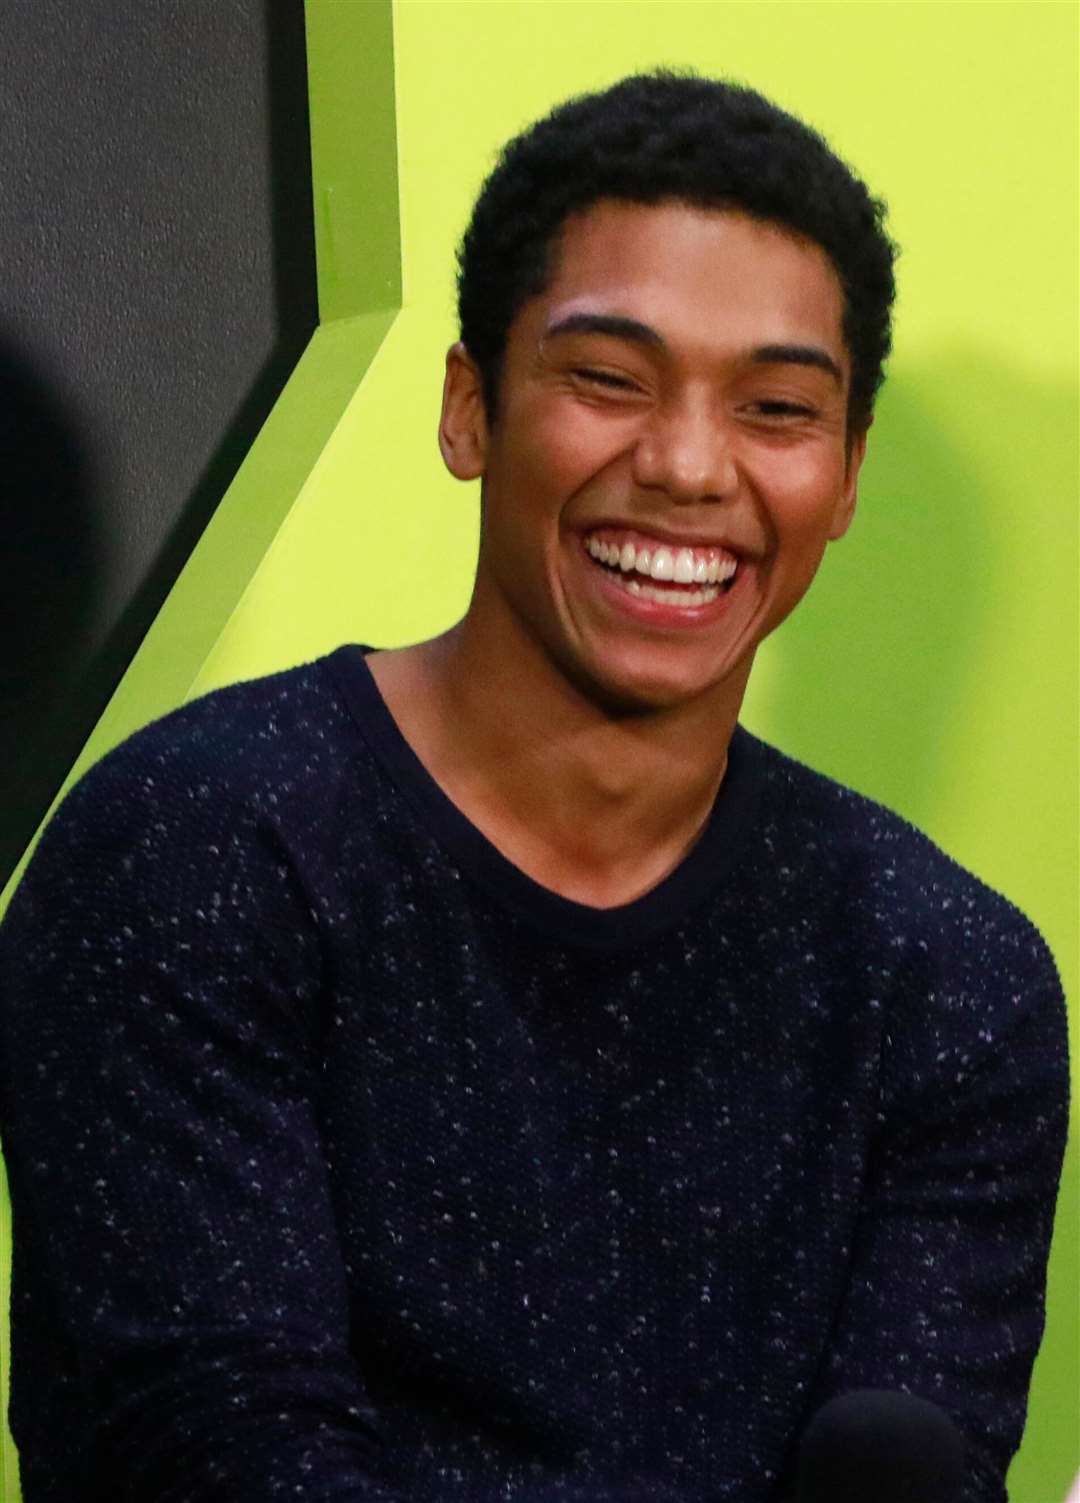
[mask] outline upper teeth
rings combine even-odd
[[[729,579],[735,572],[736,560],[718,556],[715,550],[696,550],[686,547],[674,550],[664,545],[636,547],[632,541],[609,544],[591,535],[586,542],[587,549],[592,557],[625,573],[633,571],[659,581],[670,581],[681,584],[715,583]]]

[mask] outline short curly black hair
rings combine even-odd
[[[569,216],[605,199],[650,204],[675,200],[703,208],[734,208],[794,230],[820,245],[831,259],[845,294],[844,335],[853,366],[847,418],[850,432],[868,427],[890,346],[896,247],[884,229],[885,207],[815,131],[748,87],[687,73],[663,70],[627,77],[604,91],[572,98],[508,143],[481,191],[457,255],[461,339],[481,372],[487,414],[494,421],[501,367],[510,325],[524,302],[546,288],[559,231]]]

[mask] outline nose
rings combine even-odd
[[[635,446],[633,460],[634,480],[640,487],[662,489],[675,501],[684,503],[726,499],[734,493],[739,481],[730,438],[723,419],[708,401],[686,399],[676,406],[654,409]]]

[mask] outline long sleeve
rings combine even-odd
[[[811,1409],[835,1394],[858,1388],[888,1388],[917,1393],[937,1403],[959,1426],[967,1445],[965,1503],[1006,1503],[1005,1474],[1022,1435],[1031,1369],[1042,1336],[1045,1275],[1067,1120],[1068,1075],[1064,1007],[1054,965],[1038,935],[1018,913],[999,902],[999,921],[968,931],[926,952],[885,1035],[879,1143],[871,1167],[844,1303],[824,1375]]]
[[[275,831],[272,807],[247,807],[218,768],[186,747],[158,758],[141,756],[139,741],[83,779],[50,826],[0,933],[2,1108],[19,1259],[45,1259],[59,1304],[15,1320],[43,1350],[16,1349],[15,1363],[49,1360],[65,1369],[66,1414],[12,1411],[17,1442],[82,1426],[93,1474],[78,1481],[24,1474],[26,1500],[101,1496],[151,1503],[386,1497],[374,1478],[379,1440],[347,1339],[349,1319],[345,1279],[316,1119],[319,944],[312,913]],[[42,1444],[27,1443],[24,1455],[42,1455]]]

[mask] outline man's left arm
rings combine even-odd
[[[939,1404],[961,1430],[967,1449],[963,1503],[1006,1503],[1005,1471],[1022,1436],[1031,1369],[1043,1334],[1046,1267],[1068,1115],[1068,1070],[1064,1004],[1055,967],[1040,937],[1020,915],[1011,910],[976,936],[969,930],[922,977],[887,1030],[882,1070],[881,1127],[854,1246],[847,1291],[810,1413],[834,1395],[861,1388],[902,1390]]]

